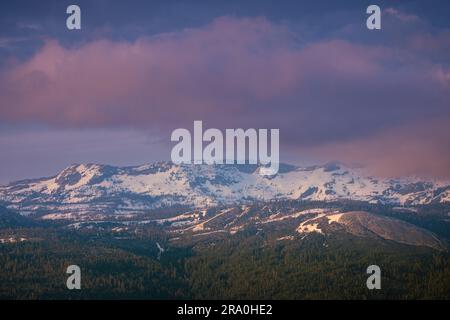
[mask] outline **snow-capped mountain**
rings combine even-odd
[[[54,177],[19,181],[0,187],[0,201],[23,214],[34,214],[56,218],[83,214],[96,215],[137,213],[156,208],[172,206],[187,206],[196,208],[252,202],[258,200],[291,199],[329,201],[345,199],[364,201],[372,203],[384,203],[404,205],[411,205],[450,202],[450,184],[445,182],[425,181],[415,178],[385,179],[368,176],[361,168],[351,168],[335,163],[320,166],[300,167],[282,164],[276,176],[266,176],[259,173],[265,168],[254,165],[177,165],[167,162],[159,163],[129,167],[118,167],[94,164],[71,165]]]

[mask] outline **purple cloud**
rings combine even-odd
[[[280,128],[282,148],[289,152],[301,150],[321,150],[320,154],[331,155],[337,159],[345,159],[348,152],[339,152],[334,146],[351,145],[354,159],[377,164],[366,160],[372,151],[364,145],[364,141],[371,141],[373,148],[382,152],[383,141],[392,137],[400,145],[404,139],[423,147],[423,135],[415,134],[410,137],[399,134],[396,128],[413,128],[424,123],[436,125],[438,119],[445,119],[450,116],[450,68],[441,60],[450,56],[440,49],[442,34],[411,34],[409,43],[401,48],[352,42],[337,38],[306,42],[299,38],[285,25],[273,23],[264,18],[242,18],[222,17],[203,27],[150,37],[143,37],[133,42],[93,41],[76,48],[67,48],[52,40],[46,41],[43,47],[30,59],[16,64],[0,75],[0,116],[3,122],[16,123],[35,122],[57,127],[96,128],[124,127],[156,130],[163,136],[169,137],[169,132],[178,127],[191,127],[193,120],[203,120],[206,126],[222,128],[250,127],[263,128]],[[427,139],[436,139],[450,133],[448,128],[439,121],[439,130],[427,132]],[[450,163],[449,152],[435,152],[427,149],[434,158],[433,163]],[[447,175],[446,170],[426,170],[421,167],[434,164],[422,161],[418,164],[424,174]],[[389,14],[407,23],[416,23],[416,19],[391,10]],[[394,168],[399,172],[405,153],[390,160]],[[433,52],[429,53],[427,43],[434,44]],[[434,147],[448,150],[449,144]],[[380,168],[386,168],[386,162],[381,161]],[[390,174],[394,170],[381,170]]]

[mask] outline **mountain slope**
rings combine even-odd
[[[362,211],[356,211],[354,212],[336,213],[307,220],[300,225],[297,231],[306,233],[310,232],[331,233],[337,228],[356,236],[381,238],[381,239],[394,241],[400,243],[416,246],[421,246],[430,247],[436,249],[445,249],[445,244],[432,233],[427,230],[418,227],[404,221]]]
[[[0,206],[0,229],[5,228],[13,228],[30,227],[35,226],[39,223],[27,217],[25,217],[13,211],[2,206]]]
[[[70,166],[54,177],[14,182],[6,186],[0,187],[0,200],[5,202],[10,208],[16,209],[23,214],[56,215],[52,218],[87,214],[91,215],[132,214],[156,208],[178,205],[194,207],[204,207],[242,203],[258,200],[291,199],[329,201],[346,199],[378,203],[409,205],[450,202],[450,183],[431,181],[422,181],[416,178],[384,179],[370,177],[361,169],[348,168],[342,165],[333,163],[322,166],[300,167],[281,165],[279,173],[274,176],[264,176],[259,173],[262,168],[255,165],[176,165],[166,162],[132,167],[117,167],[93,164]]]

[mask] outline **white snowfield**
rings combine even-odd
[[[314,217],[310,219],[308,219],[304,221],[298,226],[297,231],[299,233],[310,233],[315,232],[323,234],[323,231],[318,227],[319,223],[315,221],[317,221],[320,219],[325,217],[328,221],[328,224],[335,223],[339,223],[340,219],[344,214],[345,213],[339,213],[338,211],[334,211],[330,213],[319,213]]]
[[[410,177],[395,179],[387,179],[372,177],[366,174],[363,169],[346,167],[340,164],[306,167],[282,166],[276,176],[264,176],[258,173],[261,168],[235,165],[176,165],[166,162],[159,163],[132,167],[116,167],[94,164],[72,165],[53,177],[15,182],[0,188],[0,200],[23,214],[34,214],[38,212],[48,219],[70,219],[72,214],[79,216],[85,214],[119,214],[128,215],[164,206],[183,205],[199,208],[250,202],[257,200],[292,199],[323,201],[329,201],[346,199],[364,201],[372,203],[385,203],[403,205],[414,205],[450,202],[450,183],[446,181],[424,181],[418,178]]]

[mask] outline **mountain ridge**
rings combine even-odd
[[[16,181],[4,186],[0,186],[0,201],[24,214],[42,213],[51,214],[76,212],[109,213],[117,214],[178,205],[184,205],[197,208],[261,201],[292,199],[309,201],[322,201],[353,200],[384,204],[415,205],[450,202],[450,183],[409,177],[393,179],[379,178],[368,175],[360,168],[351,168],[337,162],[305,167],[280,164],[280,171],[274,176],[265,176],[258,173],[265,167],[257,165],[176,165],[170,162],[156,162],[158,163],[120,167],[96,164],[73,164],[52,177]]]

